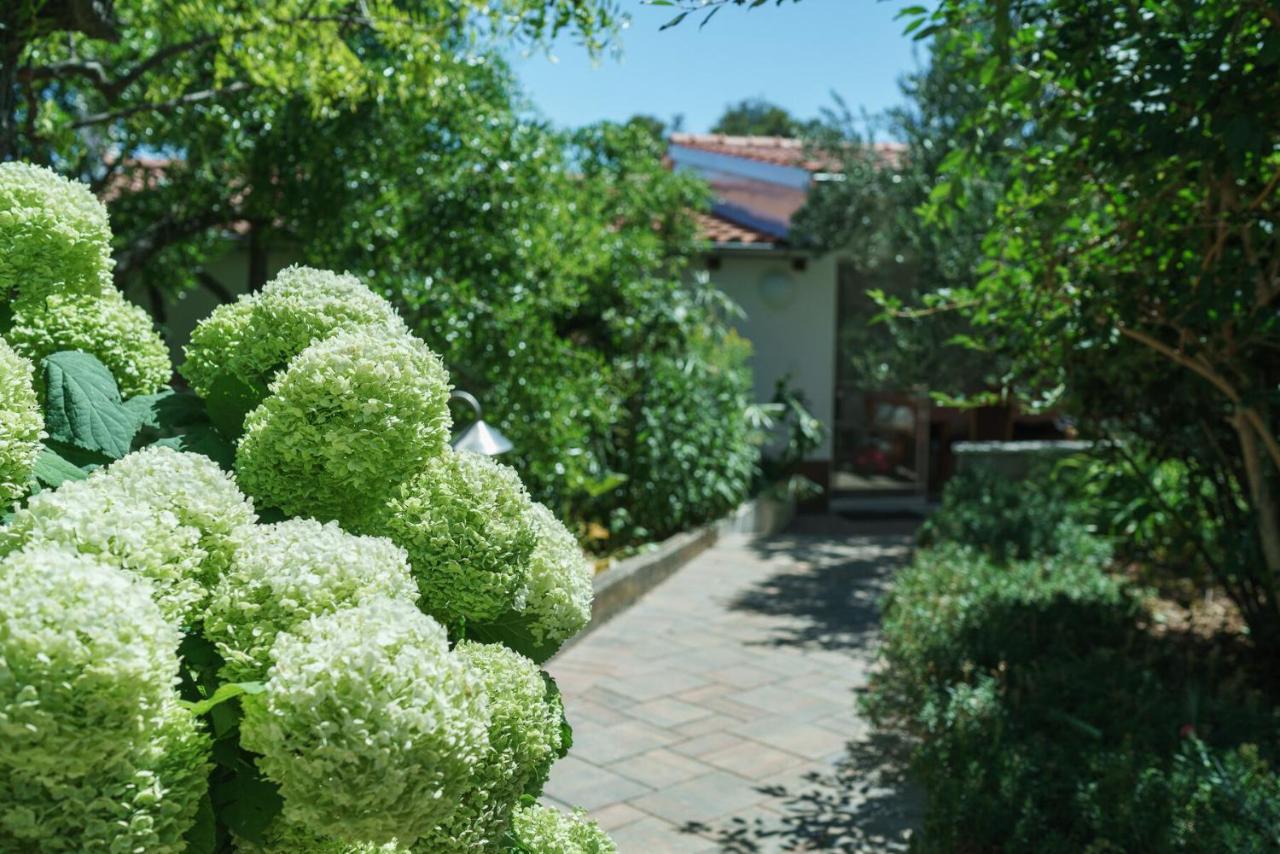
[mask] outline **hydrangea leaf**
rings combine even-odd
[[[135,415],[125,408],[115,381],[104,365],[95,357],[76,351],[64,351],[47,356],[42,362],[46,394],[46,427],[50,437],[83,449],[102,453],[113,459],[119,459],[129,453],[139,422]]]
[[[181,435],[162,438],[152,444],[158,446],[171,448],[178,451],[199,454],[213,460],[224,470],[230,472],[234,464],[234,447],[211,425],[193,427]]]
[[[43,487],[57,488],[64,482],[70,480],[82,480],[89,476],[87,472],[64,458],[51,448],[46,446],[42,448],[37,458],[33,472],[35,478]]]
[[[531,628],[538,618],[532,614],[509,611],[491,621],[468,621],[465,625],[465,635],[469,639],[485,643],[500,643],[541,665],[557,652],[563,642],[551,637],[546,637],[540,642],[534,635]]]
[[[185,704],[194,715],[201,716],[209,713],[212,709],[229,700],[247,694],[251,695],[262,693],[264,686],[259,682],[237,682],[235,683],[224,683],[207,699],[197,702]]]
[[[207,792],[200,802],[194,823],[184,837],[187,844],[187,854],[214,854],[217,850],[217,823],[211,799]]]
[[[209,418],[224,436],[237,439],[243,432],[246,416],[266,395],[264,390],[256,389],[247,383],[229,374],[218,374],[212,382],[206,397],[206,404]]]

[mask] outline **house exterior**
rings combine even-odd
[[[824,442],[810,454],[803,473],[829,493],[833,485],[839,432],[837,398],[841,263],[837,253],[818,255],[792,238],[791,222],[816,182],[834,177],[837,164],[810,156],[800,141],[787,138],[676,133],[669,137],[668,159],[673,169],[694,172],[707,181],[714,195],[710,212],[700,215],[701,233],[707,244],[704,260],[711,281],[742,307],[746,317],[738,323],[739,332],[752,341],[756,399],[769,401],[778,382],[785,378],[804,395],[810,409],[826,428]]]

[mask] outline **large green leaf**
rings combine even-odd
[[[176,450],[204,455],[215,461],[225,470],[230,471],[234,464],[234,448],[211,424],[191,428],[181,435],[163,438],[154,442],[155,445],[170,447]]]
[[[88,476],[88,472],[67,460],[50,447],[46,446],[41,449],[34,468],[34,477],[42,486],[55,489],[68,480],[82,480]]]
[[[529,616],[515,612],[509,612],[489,622],[467,622],[465,634],[468,639],[486,643],[500,643],[527,657],[538,664],[543,664],[560,648],[561,644],[547,641],[539,643],[530,630],[532,620]]]
[[[99,360],[88,354],[76,351],[65,351],[52,354],[42,361],[45,390],[45,420],[50,438],[84,450],[100,453],[112,459],[117,459],[129,453],[133,439],[139,427],[139,419],[124,406],[114,378]]]
[[[267,396],[266,389],[255,388],[229,375],[223,374],[216,378],[206,398],[206,405],[209,417],[223,435],[232,439],[238,438],[243,431],[245,416]]]

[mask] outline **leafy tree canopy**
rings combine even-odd
[[[792,137],[798,136],[805,124],[793,117],[786,109],[760,98],[750,98],[729,106],[711,129],[713,133],[744,136],[754,135]]]

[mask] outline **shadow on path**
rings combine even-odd
[[[747,818],[736,817],[710,825],[688,822],[681,830],[702,835],[726,852],[821,851],[854,852],[908,852],[912,832],[920,826],[924,804],[913,786],[905,779],[906,747],[893,736],[874,735],[864,741],[849,743],[846,756],[829,772],[811,772],[793,784],[759,786],[758,791],[773,798],[772,812]]]
[[[755,542],[752,547],[765,559],[780,559],[788,568],[761,581],[732,599],[728,608],[780,618],[777,629],[765,644],[831,650],[862,650],[873,646],[878,635],[880,602],[890,585],[894,571],[909,555],[916,524],[893,522],[857,523],[832,516],[799,518],[784,534]]]
[[[915,522],[853,522],[837,517],[802,517],[782,535],[757,541],[751,546],[762,558],[777,560],[780,570],[731,599],[730,609],[774,617],[778,627],[764,645],[849,653],[851,669],[870,666],[879,637],[880,602],[891,584],[895,570],[909,558],[916,528]],[[681,829],[710,839],[726,852],[806,851],[905,852],[923,814],[922,798],[906,778],[907,748],[898,736],[875,733],[848,743],[845,755],[832,765],[785,782],[762,784],[757,790],[771,798],[769,811],[721,820],[711,825],[690,822]]]

